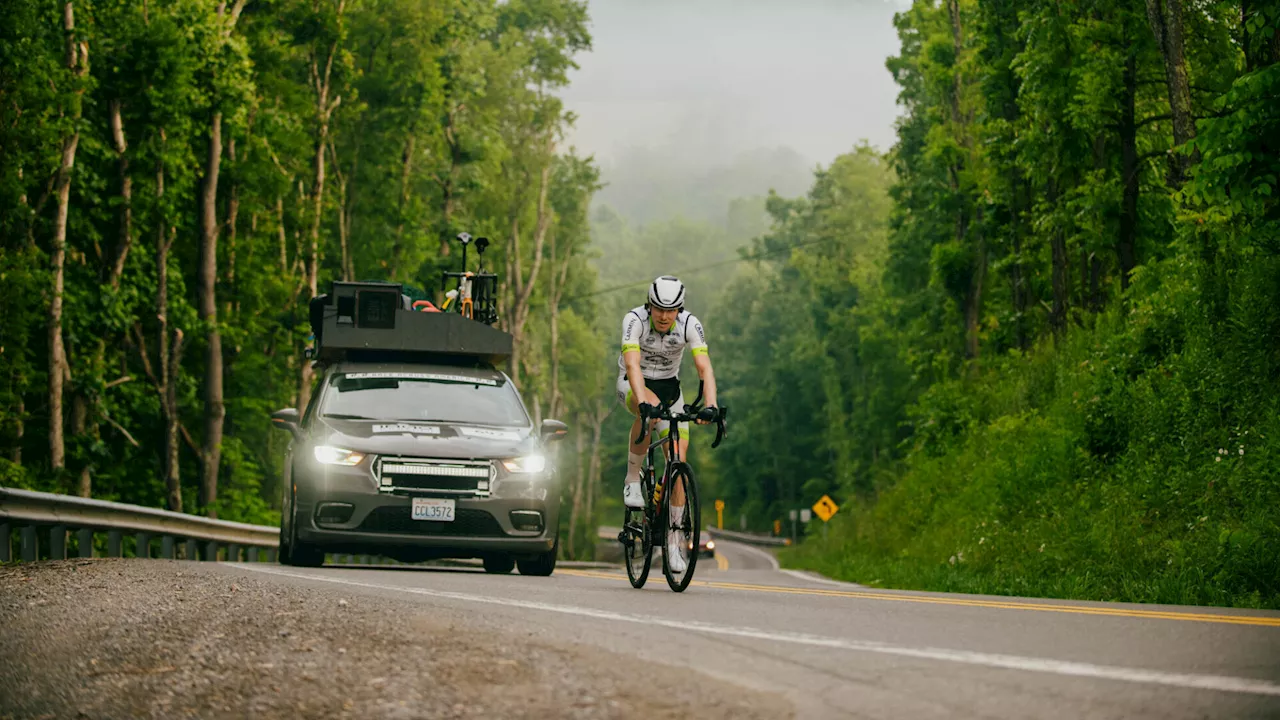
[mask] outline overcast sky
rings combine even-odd
[[[883,150],[893,144],[896,88],[883,63],[898,50],[892,14],[906,4],[901,0],[589,0],[594,50],[578,57],[580,67],[563,93],[567,107],[579,116],[570,141],[585,153],[594,153],[606,169],[629,148],[677,145],[711,163],[721,163],[746,150],[783,146],[792,148],[812,163],[826,163],[864,138]]]

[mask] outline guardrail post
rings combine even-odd
[[[34,562],[38,557],[38,538],[35,526],[26,526],[21,529],[21,558],[23,562]]]
[[[268,548],[266,552],[267,554],[267,562],[271,563],[275,563],[277,560],[277,548]]]
[[[208,541],[206,545],[204,560],[214,562],[218,561],[218,543],[215,541]]]
[[[240,545],[236,543],[230,543],[227,545],[226,560],[229,562],[239,562],[240,558]]]
[[[123,533],[119,530],[108,530],[108,557],[113,557],[118,558],[122,556]]]
[[[199,560],[197,540],[189,538],[185,540],[184,559],[189,560]]]
[[[93,558],[93,537],[94,533],[91,528],[82,528],[77,531],[77,553],[80,558]]]
[[[175,559],[175,540],[173,536],[166,535],[162,536],[161,545],[161,557],[165,559]]]
[[[6,522],[0,522],[0,562],[10,562],[12,559],[11,536],[10,538],[11,529],[10,524]]]
[[[135,537],[136,541],[135,557],[143,559],[150,559],[151,555],[150,548],[151,538],[151,534],[146,532],[138,532]]]
[[[246,554],[246,558],[247,562],[255,563],[259,561],[260,553],[260,549],[256,547],[248,547]]]
[[[67,556],[66,550],[67,546],[67,528],[63,525],[54,525],[50,530],[50,543],[49,547],[50,559],[59,560],[65,560]]]

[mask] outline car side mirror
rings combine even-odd
[[[569,434],[569,427],[563,422],[551,419],[547,419],[542,422],[540,429],[540,435],[546,441],[552,442],[564,439]]]
[[[299,426],[299,414],[297,408],[285,408],[272,413],[271,418],[272,427],[290,432],[295,440],[301,440],[301,432]]]

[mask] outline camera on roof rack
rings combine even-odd
[[[498,321],[497,304],[497,275],[484,271],[483,256],[491,243],[487,237],[472,237],[469,233],[461,232],[455,237],[462,244],[462,270],[458,272],[443,271],[441,277],[441,291],[445,299],[440,309],[445,312],[456,312],[466,317],[488,325],[493,325]],[[476,272],[467,272],[467,250],[473,243],[480,258],[479,266]],[[449,289],[450,280],[454,285],[453,289]]]

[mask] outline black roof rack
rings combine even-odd
[[[484,364],[494,367],[504,363],[513,355],[512,335],[456,313],[439,312],[430,303],[420,303],[424,311],[417,311],[399,283],[364,282],[340,282],[334,281],[328,294],[317,296],[310,303],[310,322],[315,339],[314,357],[323,364],[348,360],[370,361],[441,362],[466,365]]]

